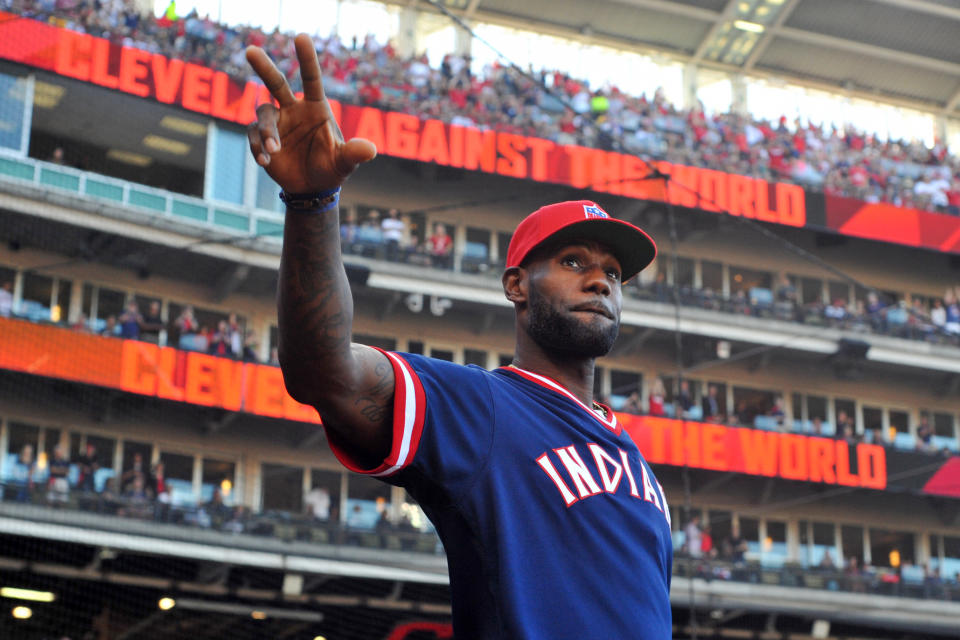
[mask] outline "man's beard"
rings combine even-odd
[[[528,314],[529,320],[528,333],[538,345],[546,351],[573,357],[594,358],[606,355],[611,350],[618,335],[619,327],[619,317],[607,326],[583,322],[576,317],[563,314],[550,304],[548,300],[539,294],[535,287],[529,289]]]

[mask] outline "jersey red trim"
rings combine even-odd
[[[574,402],[605,427],[619,436],[622,430],[612,409],[600,403],[596,403],[605,409],[608,418],[602,417],[576,397],[575,395],[553,379],[526,370],[512,365],[505,367],[500,367],[500,370],[514,373],[524,378],[567,397]]]
[[[331,450],[342,465],[354,472],[381,477],[391,475],[407,466],[414,458],[421,438],[425,412],[425,394],[420,380],[416,373],[404,359],[395,353],[377,349],[387,357],[393,369],[395,378],[392,435],[392,443],[390,452],[385,460],[377,467],[370,469],[362,468],[344,451],[328,440]]]

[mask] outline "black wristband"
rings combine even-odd
[[[284,202],[287,208],[295,211],[320,213],[325,212],[333,208],[338,204],[341,188],[337,188],[321,192],[304,194],[291,194],[281,191],[279,195],[280,199]]]

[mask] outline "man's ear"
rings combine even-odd
[[[515,304],[521,304],[526,301],[527,293],[527,271],[521,267],[510,267],[503,272],[502,280],[502,284],[505,296],[509,301]]]

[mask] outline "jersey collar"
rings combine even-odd
[[[514,365],[509,366],[500,367],[500,370],[514,373],[528,380],[562,395],[570,399],[589,415],[615,434],[619,436],[621,432],[621,427],[617,420],[616,416],[611,408],[599,402],[595,403],[606,411],[606,418],[599,415],[563,386],[551,378],[523,369]]]

